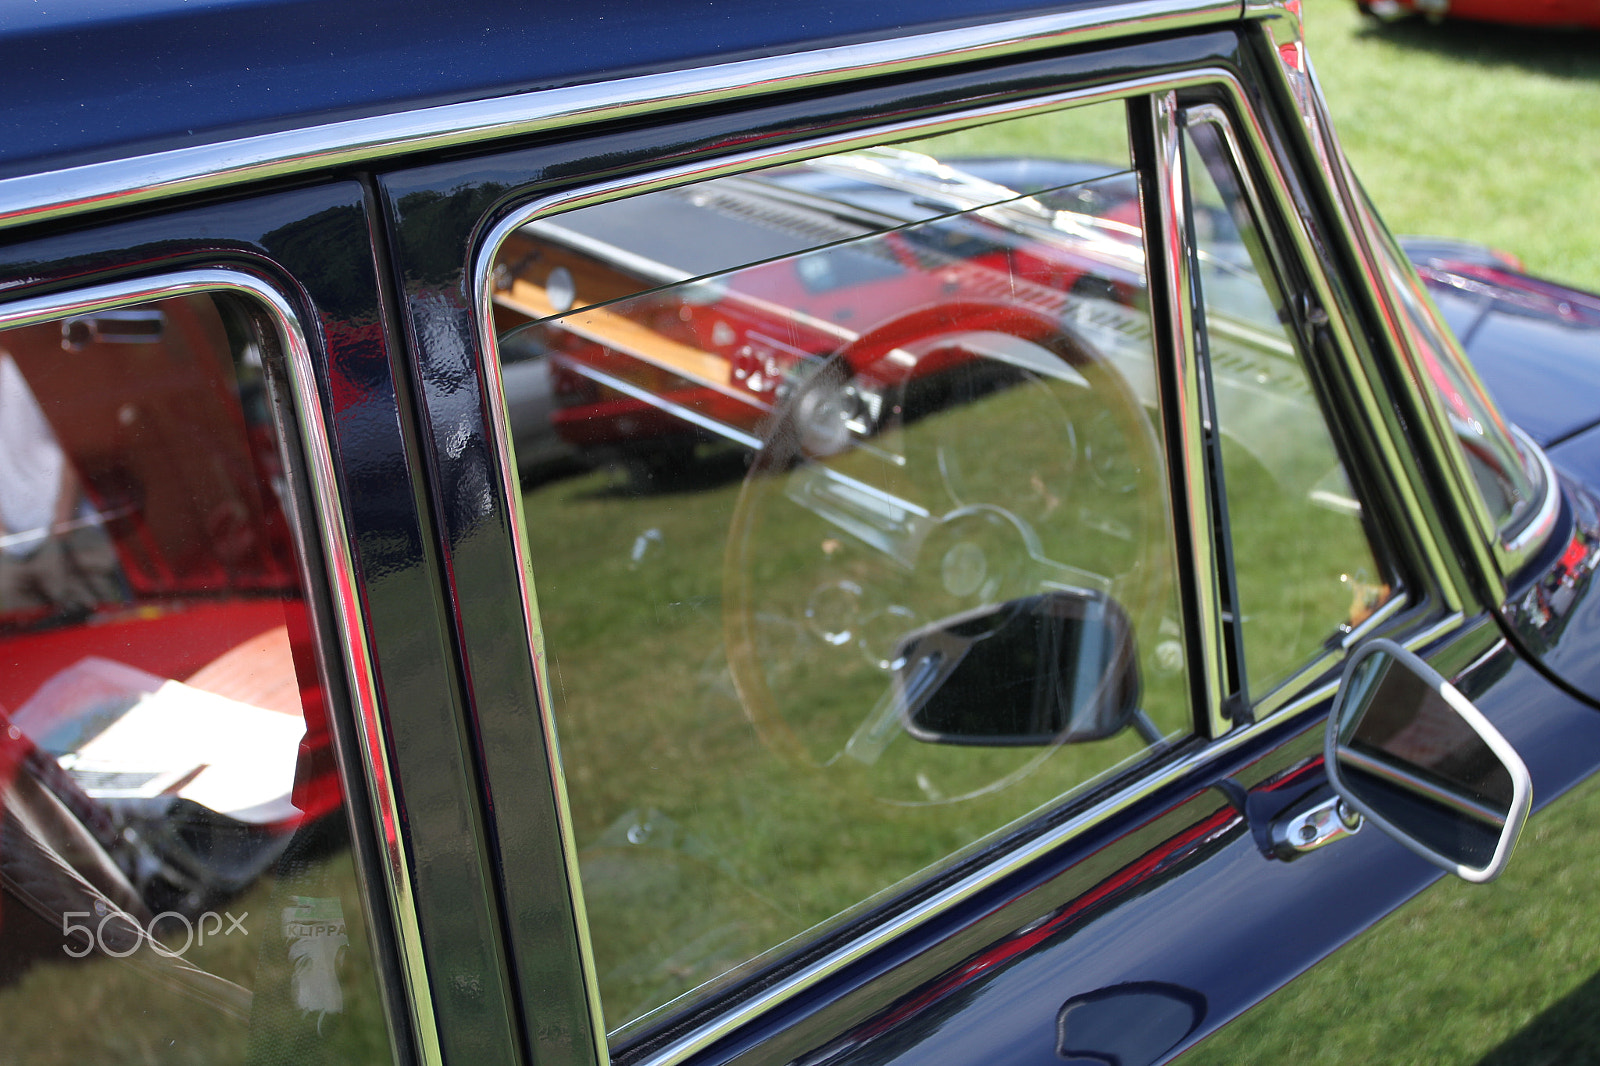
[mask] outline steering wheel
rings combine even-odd
[[[724,627],[732,678],[745,712],[763,742],[789,759],[854,778],[877,800],[898,804],[947,802],[994,791],[1032,771],[1056,746],[972,748],[915,741],[901,725],[902,642],[921,626],[1054,589],[1094,589],[1118,600],[1139,631],[1154,632],[1167,603],[1165,483],[1157,440],[1141,399],[1115,365],[1044,314],[1018,306],[959,301],[920,309],[890,320],[847,345],[797,385],[771,419],[738,496],[724,558]],[[1003,605],[993,613],[996,627],[1007,619]]]

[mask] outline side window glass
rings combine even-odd
[[[1255,218],[1219,125],[1195,121],[1184,133],[1202,349],[1206,354],[1221,453],[1238,601],[1236,605],[1250,695],[1257,699],[1311,661],[1341,629],[1360,624],[1393,592],[1369,541],[1363,517],[1315,395],[1279,279],[1273,272],[1268,242]]]
[[[523,498],[561,750],[606,1021],[613,1034],[636,1029],[674,998],[734,981],[780,945],[793,949],[840,925],[888,892],[969,856],[997,833],[1191,730],[1148,314],[1137,181],[1130,165],[1124,106],[1113,102],[885,148],[834,155],[534,219],[503,246],[493,280],[512,436],[527,477]],[[536,464],[556,444],[565,469]]]
[[[0,331],[0,1001],[8,1062],[244,1062],[265,1045],[297,1062],[377,1061],[390,1056],[387,1033],[306,609],[286,514],[285,473],[264,365],[276,342],[239,297],[185,296]]]

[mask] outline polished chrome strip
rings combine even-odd
[[[372,655],[362,626],[357,583],[328,433],[320,404],[307,336],[292,305],[266,280],[238,269],[211,268],[191,270],[100,285],[71,292],[0,304],[0,328],[30,325],[158,299],[229,292],[242,295],[262,304],[276,322],[287,359],[301,445],[309,470],[319,535],[328,571],[326,577],[345,658],[344,672],[364,744],[365,787],[382,832],[383,883],[394,920],[404,976],[404,997],[410,1005],[414,1044],[421,1062],[431,1066],[442,1062],[398,806],[389,775],[389,744],[379,711]],[[305,527],[305,516],[291,515],[291,529],[298,540]],[[306,552],[298,552],[304,569]]]
[[[221,188],[320,169],[358,165],[407,153],[426,151],[682,107],[714,103],[769,92],[822,86],[850,79],[906,73],[952,63],[988,59],[1135,34],[1159,32],[1236,19],[1241,0],[1133,0],[1127,3],[1040,15],[1027,18],[641,76],[605,83],[576,85],[342,121],[0,180],[0,228],[88,211]]]
[[[1183,466],[1174,479],[1181,482],[1189,532],[1187,548],[1199,607],[1196,623],[1202,656],[1197,664],[1210,736],[1220,736],[1233,725],[1221,712],[1227,694],[1218,549],[1213,532],[1211,484],[1206,461],[1206,409],[1201,367],[1196,349],[1187,187],[1180,115],[1175,91],[1152,98],[1156,139],[1155,182],[1159,204],[1160,244],[1156,248],[1146,239],[1146,256],[1163,258],[1168,280],[1166,294],[1172,334],[1166,339],[1176,366],[1175,422],[1180,427],[1177,453]]]
[[[1540,468],[1544,494],[1535,513],[1515,535],[1501,542],[1502,560],[1506,576],[1510,576],[1537,553],[1551,534],[1559,515],[1561,499],[1559,482],[1552,464],[1543,450],[1520,427],[1510,426],[1525,453],[1532,456]]]
[[[1361,289],[1377,296],[1374,304],[1388,349],[1401,357],[1406,369],[1404,386],[1417,409],[1431,416],[1417,421],[1426,445],[1450,474],[1454,489],[1448,507],[1484,532],[1472,542],[1472,563],[1491,588],[1504,588],[1491,548],[1495,538],[1481,498],[1477,496],[1463,457],[1444,435],[1437,399],[1420,386],[1419,357],[1411,346],[1400,303],[1373,243],[1379,239],[1358,190],[1359,186],[1333,130],[1304,41],[1298,9],[1261,0],[1251,13],[1265,16],[1257,23],[1279,61],[1262,63],[1270,75],[1276,76],[1301,118],[1308,147],[1316,159],[1333,207],[1331,237],[1349,249],[1360,273]],[[1414,529],[1448,606],[1460,610],[1468,595],[1463,568],[1469,564],[1446,544],[1445,518],[1414,461],[1397,450],[1398,430],[1392,402],[1381,402],[1364,375],[1356,380],[1363,405],[1376,425],[1390,426],[1390,433],[1374,435],[1391,469],[1414,471],[1415,483],[1408,479],[1396,480],[1408,511],[1428,518],[1429,526]],[[1340,345],[1354,352],[1349,324],[1339,314],[1323,277],[1313,276]],[[1276,171],[1279,163],[1265,148],[1265,140],[1254,117],[1243,111],[1262,155]],[[1296,243],[1304,242],[1303,226],[1292,226]],[[1281,197],[1292,219],[1294,206]]]
[[[511,233],[536,218],[633,195],[757,168],[896,140],[920,137],[1060,108],[1226,81],[1231,75],[1219,69],[1205,68],[1174,75],[1133,80],[1116,86],[1072,91],[1032,99],[824,137],[806,143],[761,150],[593,185],[542,199],[502,220],[486,233],[474,259],[479,350],[491,354],[498,352],[493,321],[493,265],[498,248]],[[1066,836],[1115,813],[1178,776],[1168,772],[1072,820],[1070,830],[1053,832],[1045,842],[1033,844],[974,874],[924,903],[865,933],[839,951],[738,1002],[706,1024],[688,1032],[645,1060],[646,1066],[669,1066],[704,1048],[784,1000],[812,986],[934,914],[951,907],[1061,842]],[[483,360],[490,428],[501,471],[501,491],[515,523],[518,566],[523,575],[523,605],[529,631],[552,775],[556,785],[566,863],[571,883],[600,1062],[609,1061],[592,952],[583,915],[582,893],[565,784],[546,677],[547,658],[536,606],[535,586],[498,357]]]

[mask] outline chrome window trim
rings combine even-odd
[[[1231,149],[1253,151],[1269,175],[1268,190],[1286,225],[1346,352],[1352,350],[1347,327],[1318,264],[1312,239],[1296,212],[1277,160],[1268,152],[1265,136],[1233,74],[1220,68],[1198,68],[1176,74],[1135,80],[1114,86],[1068,92],[782,146],[590,185],[535,201],[487,229],[473,259],[479,350],[496,352],[492,312],[492,268],[495,251],[507,236],[532,218],[730,173],[917,134],[925,135],[1066,106],[1201,87],[1221,88],[1245,123],[1243,131],[1228,124]],[[1320,657],[1274,691],[1268,704],[1283,703],[1251,725],[1233,728],[1196,752],[1144,777],[856,938],[834,952],[746,998],[640,1060],[640,1066],[673,1066],[935,915],[953,907],[1078,834],[1241,746],[1297,709],[1333,694],[1332,681],[1308,694],[1292,690],[1292,681],[1335,667],[1355,639],[1390,625],[1408,604],[1401,595],[1346,637],[1339,648]],[[582,900],[564,778],[555,753],[559,751],[549,707],[544,644],[532,582],[532,567],[497,359],[483,360],[489,426],[501,472],[500,489],[516,530],[515,550],[524,581],[522,595],[542,705],[541,713],[561,815],[565,860],[575,891],[573,895],[601,1063],[609,1060]],[[1457,602],[1444,603],[1445,616],[1405,642],[1408,647],[1422,647],[1464,624]],[[1351,373],[1368,405],[1381,410],[1362,366]],[[1392,474],[1406,470],[1391,439],[1378,432]],[[1447,573],[1435,541],[1419,533],[1441,578]],[[1409,479],[1395,477],[1409,506],[1418,502]],[[1185,444],[1189,465],[1198,472],[1205,466]],[[1210,539],[1210,518],[1195,534]],[[1211,647],[1207,658],[1220,663],[1220,651]],[[1387,420],[1374,419],[1374,430],[1391,426]],[[1220,728],[1220,707],[1209,709]]]
[[[1535,554],[1555,522],[1543,525],[1538,517],[1508,540],[1496,529],[1460,451],[1448,438],[1448,424],[1439,399],[1424,387],[1419,355],[1400,323],[1406,315],[1375,247],[1383,240],[1382,224],[1372,217],[1328,113],[1313,63],[1306,52],[1299,12],[1274,0],[1246,0],[1247,4],[1261,3],[1259,27],[1278,60],[1261,63],[1268,76],[1275,78],[1301,119],[1302,128],[1304,143],[1318,161],[1333,207],[1330,236],[1351,252],[1365,290],[1374,295],[1373,305],[1388,349],[1398,357],[1405,371],[1403,385],[1415,409],[1427,415],[1413,423],[1453,484],[1449,509],[1477,535],[1471,537],[1470,560],[1457,560],[1453,552],[1438,552],[1439,533],[1432,534],[1437,575],[1455,574],[1457,587],[1441,589],[1453,607],[1460,608],[1473,575],[1482,580],[1498,600],[1506,595],[1506,577]],[[1431,497],[1424,497],[1417,512],[1439,521],[1440,509]],[[1547,482],[1538,514],[1542,517],[1559,487]],[[1435,323],[1445,337],[1455,336],[1446,326]],[[1548,466],[1548,460],[1535,448],[1540,466]],[[1423,305],[1425,313],[1434,314],[1430,300]],[[1470,565],[1474,573],[1469,575],[1462,569]]]
[[[372,656],[361,622],[358,583],[332,456],[330,436],[323,416],[307,334],[293,306],[270,281],[241,269],[216,267],[177,271],[0,304],[0,329],[29,325],[161,299],[228,292],[250,298],[274,321],[288,365],[299,447],[303,454],[315,508],[314,524],[328,573],[312,574],[302,540],[311,524],[298,510],[293,493],[285,500],[292,534],[297,543],[297,569],[308,590],[326,582],[338,632],[332,636],[344,653],[340,664],[318,662],[323,670],[341,668],[361,737],[365,793],[380,824],[383,883],[400,951],[404,999],[409,1003],[411,1039],[396,1030],[397,1020],[385,1014],[394,1051],[413,1046],[419,1061],[432,1066],[443,1063],[409,874],[410,867],[398,805],[389,774],[391,744],[380,711]],[[379,958],[377,980],[388,984],[387,968]],[[375,919],[362,896],[369,923]],[[352,849],[359,864],[360,850]]]
[[[645,75],[605,83],[573,85],[341,121],[0,179],[0,228],[117,206],[122,206],[328,168],[354,166],[407,153],[435,150],[594,122],[769,93],[1012,55],[1123,36],[1177,30],[1239,18],[1241,0],[1137,0],[1095,9],[1060,12],[986,24]]]
[[[497,352],[493,320],[493,260],[501,244],[512,233],[537,217],[719,176],[918,135],[927,136],[1023,115],[1143,95],[1154,91],[1210,83],[1229,76],[1220,69],[1204,68],[1182,74],[1132,80],[1117,85],[1065,92],[839,134],[593,184],[537,200],[502,219],[484,234],[472,261],[477,310],[475,325],[480,352]],[[562,843],[579,935],[599,1062],[609,1062],[609,1050],[586,920],[567,793],[547,683],[547,660],[533,577],[533,560],[529,548],[498,357],[483,359],[488,424],[500,470],[499,487],[516,532],[514,550],[523,578],[521,592],[541,706],[541,717],[562,830]],[[959,902],[1010,870],[964,879],[951,894],[939,894],[936,905],[925,904],[855,940],[847,947],[769,987],[643,1060],[640,1066],[669,1066],[700,1050],[785,999],[821,981],[845,965],[930,916]]]
[[[1205,457],[1206,416],[1203,407],[1202,373],[1196,344],[1189,225],[1180,111],[1175,90],[1152,97],[1155,140],[1155,197],[1159,203],[1160,248],[1151,250],[1151,220],[1145,219],[1146,257],[1162,256],[1168,282],[1165,293],[1170,332],[1167,341],[1178,391],[1169,423],[1176,422],[1181,469],[1168,476],[1179,482],[1189,530],[1186,546],[1199,609],[1193,622],[1198,626],[1197,640],[1202,652],[1194,668],[1199,670],[1205,720],[1212,738],[1223,735],[1234,725],[1223,713],[1226,684],[1219,552],[1213,535],[1212,495]]]

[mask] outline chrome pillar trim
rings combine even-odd
[[[1397,505],[1407,513],[1425,518],[1409,531],[1431,575],[1435,577],[1446,610],[1459,610],[1465,601],[1461,567],[1448,541],[1449,520],[1437,501],[1419,464],[1392,403],[1386,401],[1363,360],[1354,356],[1341,362],[1370,432],[1363,437],[1375,450],[1379,465],[1392,475],[1385,480],[1397,492]],[[1238,83],[1229,78],[1223,83],[1238,119],[1229,121],[1229,141],[1259,162],[1267,198],[1305,269],[1315,297],[1329,317],[1328,327],[1339,350],[1354,355],[1366,347],[1357,343],[1360,327],[1346,318],[1322,264],[1324,242],[1315,239],[1294,200],[1282,163],[1272,151],[1261,121],[1251,110]],[[1380,272],[1369,255],[1362,259],[1361,270],[1368,287],[1379,285]],[[1398,328],[1392,308],[1384,311],[1386,328],[1391,333]],[[1431,451],[1450,447],[1448,442],[1430,436]],[[1254,170],[1243,171],[1249,186],[1258,185]],[[1418,399],[1418,408],[1432,410],[1431,401]],[[1317,122],[1318,129],[1327,129],[1325,115]],[[1335,144],[1333,156],[1342,159]],[[1415,396],[1415,381],[1408,379]]]
[[[0,328],[28,325],[155,300],[192,295],[231,293],[250,298],[267,312],[277,328],[287,361],[300,446],[316,511],[314,516],[299,515],[289,493],[290,527],[297,544],[297,565],[308,588],[327,585],[335,616],[336,634],[316,633],[320,643],[328,635],[344,652],[343,678],[352,699],[361,742],[365,792],[380,825],[383,866],[380,877],[392,913],[406,1000],[410,1004],[412,1041],[395,1040],[396,1047],[411,1043],[421,1063],[434,1066],[442,1062],[398,803],[388,769],[391,764],[387,732],[380,713],[372,654],[362,626],[358,587],[327,424],[323,416],[309,344],[297,312],[276,287],[263,278],[238,268],[201,268],[99,285],[70,292],[0,304]],[[311,574],[302,537],[314,523],[328,573]],[[393,1040],[396,1019],[388,1019]],[[326,671],[342,665],[322,663]]]
[[[600,1063],[610,1060],[583,903],[576,848],[547,679],[547,656],[537,609],[534,569],[520,497],[508,412],[505,405],[493,315],[493,260],[507,236],[532,220],[564,211],[687,183],[899,139],[928,136],[1033,113],[1226,81],[1231,75],[1217,68],[1203,68],[1174,75],[1138,79],[1110,87],[1071,91],[972,110],[824,136],[802,143],[753,151],[593,185],[543,198],[518,210],[488,228],[473,259],[479,351],[490,356],[483,361],[488,422],[500,471],[502,501],[515,521],[517,563],[522,576],[522,599],[541,704],[541,717],[561,821],[564,858],[570,880]],[[1098,805],[1070,823],[1070,831],[1052,831],[1045,842],[1033,844],[976,873],[883,926],[869,930],[834,953],[770,985],[663,1047],[639,1066],[671,1066],[705,1048],[785,1000],[817,984],[850,963],[1057,846],[1071,834],[1112,815],[1179,775],[1165,772],[1149,785],[1135,785],[1123,798]],[[1226,729],[1217,705],[1212,708],[1213,729]],[[1199,473],[1199,459],[1190,457]]]
[[[1198,608],[1194,621],[1202,654],[1196,666],[1210,736],[1222,736],[1232,725],[1221,710],[1227,693],[1218,546],[1215,542],[1210,479],[1205,462],[1207,421],[1203,376],[1196,345],[1194,288],[1191,268],[1187,181],[1184,166],[1181,117],[1176,92],[1170,91],[1152,98],[1156,146],[1155,173],[1157,220],[1146,220],[1146,256],[1162,258],[1168,281],[1164,292],[1170,332],[1166,339],[1176,391],[1166,425],[1177,428],[1177,447],[1167,449],[1178,468],[1173,471],[1187,518],[1188,543],[1179,548],[1187,552]],[[1155,232],[1160,244],[1153,245],[1148,236]]]
[[[1405,439],[1391,403],[1379,403],[1365,378],[1358,382],[1364,407],[1391,429],[1381,440],[1386,457],[1413,472],[1411,483],[1399,483],[1409,506],[1430,519],[1431,530],[1416,529],[1435,574],[1453,579],[1439,590],[1452,610],[1463,606],[1471,578],[1477,575],[1492,592],[1503,595],[1505,581],[1497,565],[1498,534],[1461,455],[1448,438],[1447,421],[1436,398],[1423,386],[1422,357],[1412,339],[1400,298],[1375,246],[1383,240],[1382,224],[1373,219],[1328,115],[1313,64],[1300,39],[1299,19],[1263,19],[1267,43],[1276,48],[1278,61],[1261,64],[1268,74],[1276,77],[1301,118],[1307,147],[1317,161],[1332,212],[1330,240],[1347,248],[1366,291],[1377,295],[1371,306],[1388,349],[1398,355],[1404,369],[1403,384],[1413,409],[1428,415],[1410,423],[1451,482],[1449,499],[1441,506],[1412,456],[1395,450],[1395,442]],[[1449,514],[1475,527],[1468,561],[1446,546]],[[1349,344],[1350,328],[1337,313],[1333,319],[1341,345]],[[1285,54],[1280,38],[1289,33],[1297,49]],[[1444,337],[1454,336],[1441,322],[1436,326]],[[1279,162],[1264,153],[1275,170]],[[1423,312],[1434,314],[1430,303]]]
[[[1185,109],[1186,123],[1211,123],[1219,129],[1253,214],[1264,225],[1269,204],[1261,192],[1264,184],[1307,275],[1341,352],[1357,353],[1351,325],[1343,316],[1323,269],[1308,225],[1295,209],[1281,164],[1270,152],[1257,117],[1248,109],[1236,83],[1226,84],[1245,126],[1239,130],[1226,110],[1213,104],[1198,104]],[[1426,555],[1430,573],[1438,578],[1445,609],[1458,615],[1462,608],[1461,594],[1449,577],[1455,571],[1447,568],[1438,513],[1420,492],[1423,477],[1396,442],[1403,435],[1387,406],[1381,403],[1369,377],[1356,359],[1343,360],[1371,431],[1365,438],[1377,446],[1379,464],[1389,476],[1385,480],[1400,489],[1402,509],[1427,515],[1432,526],[1415,525],[1412,534]],[[1266,718],[1279,713],[1283,694],[1299,680],[1329,669],[1348,654],[1354,646],[1388,626],[1414,600],[1401,590],[1358,625],[1342,635],[1337,647],[1329,649],[1282,682],[1264,698],[1254,696],[1257,717]],[[1248,164],[1246,148],[1262,163],[1264,182]],[[1268,226],[1264,233],[1274,257],[1281,258],[1283,250],[1276,248]]]
[[[640,76],[607,83],[576,85],[348,120],[0,180],[0,228],[115,206],[123,206],[332,167],[348,167],[405,154],[756,95],[920,70],[938,65],[994,58],[1136,34],[1160,32],[1237,19],[1241,0],[1135,0],[1129,3],[1047,14],[995,23]]]

